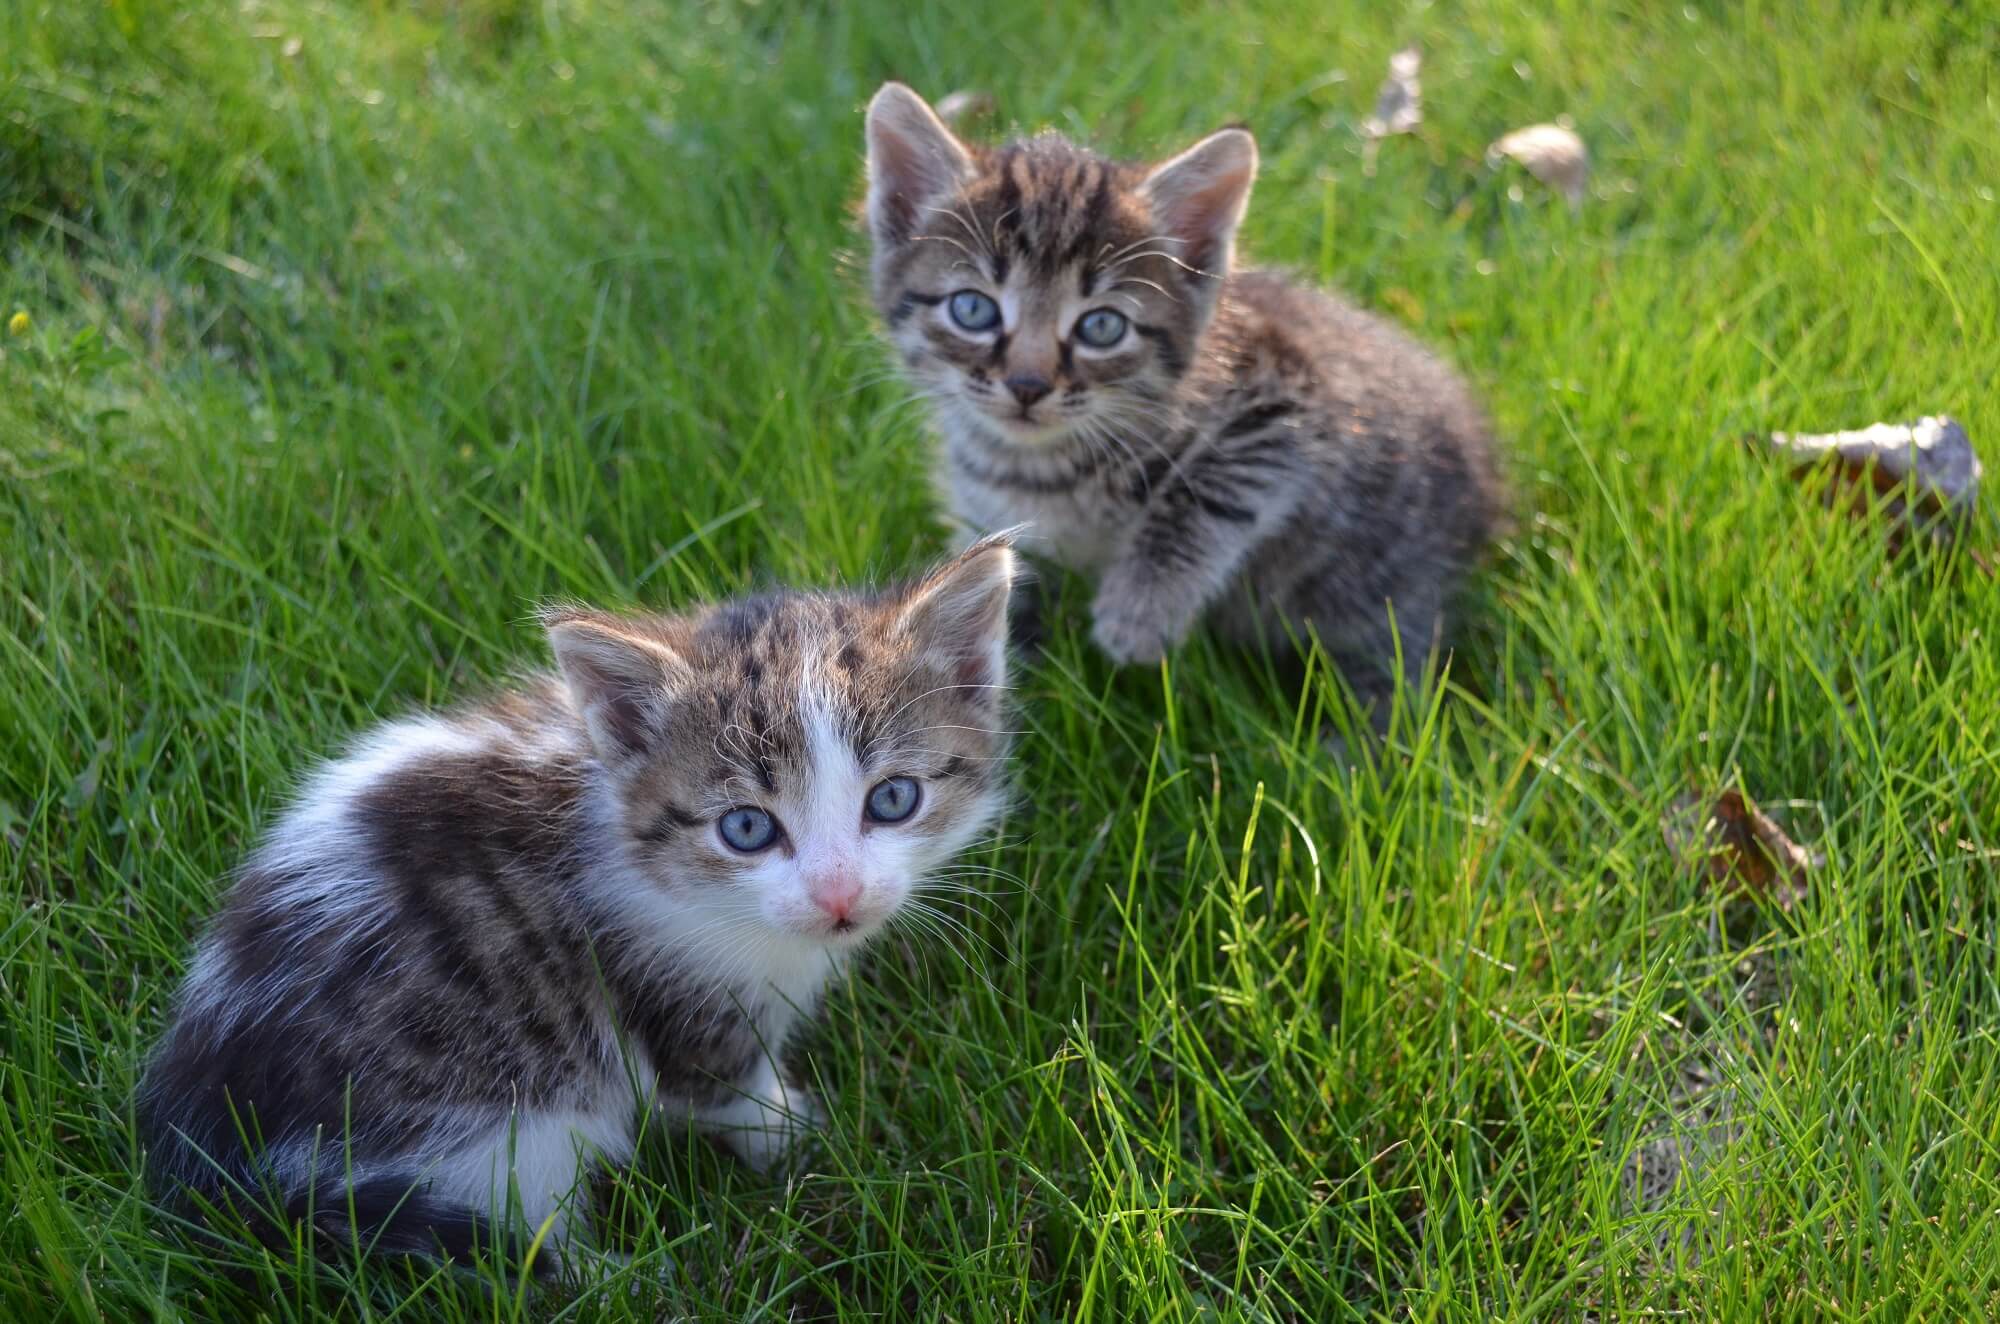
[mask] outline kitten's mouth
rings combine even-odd
[[[818,938],[829,947],[837,949],[848,949],[858,946],[872,936],[880,925],[874,921],[848,918],[839,920],[829,920],[819,929]]]
[[[1002,439],[1011,443],[1046,444],[1061,440],[1069,431],[1068,424],[1048,417],[1046,413],[1038,415],[1032,411],[1032,407],[1024,407],[1000,413],[987,412],[986,416]]]
[[[844,949],[856,946],[868,939],[881,927],[882,917],[872,914],[865,916],[850,915],[838,918],[822,915],[813,922],[800,926],[799,933],[835,949]]]

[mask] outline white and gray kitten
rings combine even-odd
[[[1379,700],[1394,682],[1396,655],[1414,673],[1435,643],[1446,603],[1501,521],[1502,496],[1486,421],[1460,377],[1406,334],[1327,292],[1277,273],[1234,269],[1232,247],[1258,165],[1251,134],[1226,128],[1158,166],[1113,162],[1051,133],[990,148],[961,142],[913,91],[892,82],[868,106],[868,213],[874,299],[908,376],[929,400],[943,441],[942,482],[955,518],[975,532],[1027,524],[1026,547],[1096,579],[1093,637],[1117,662],[1153,662],[1204,618],[1232,638],[1275,643],[1314,630],[1365,702]]]
[[[642,1111],[653,1106],[717,1131],[752,1165],[772,1163],[816,1107],[780,1070],[784,1044],[829,981],[931,875],[989,826],[1002,805],[1004,638],[1014,556],[1004,542],[986,541],[917,582],[880,594],[783,592],[669,617],[554,610],[545,618],[558,669],[477,707],[385,724],[315,776],[244,866],[195,957],[172,1022],[146,1069],[137,1105],[152,1175],[199,1213],[230,1205],[261,1234],[282,1240],[299,1221],[333,1246],[461,1255],[554,1222],[559,1246],[575,1227],[571,1194],[583,1166],[629,1159]]]

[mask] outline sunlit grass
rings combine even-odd
[[[765,4],[24,1],[0,9],[0,810],[9,906],[0,920],[0,1317],[25,1319],[1490,1318],[1680,1310],[1727,1318],[1992,1315],[2000,1255],[2000,960],[1996,960],[2000,591],[1965,552],[1996,545],[1989,514],[1957,545],[1885,557],[1880,529],[1827,513],[1737,437],[1952,411],[1993,460],[2000,372],[2000,37],[1981,5],[1440,6],[1411,12],[1260,0],[1231,9]],[[549,595],[666,606],[769,582],[886,577],[937,553],[921,423],[877,355],[855,273],[859,104],[886,77],[993,91],[1005,116],[1152,153],[1237,118],[1257,129],[1266,162],[1245,234],[1251,253],[1332,279],[1434,340],[1482,384],[1511,448],[1520,524],[1477,587],[1438,697],[1410,696],[1381,759],[1340,770],[1318,742],[1326,686],[1199,643],[1161,672],[1112,673],[1088,648],[1079,585],[1056,584],[1051,650],[1021,681],[1020,809],[972,863],[996,871],[954,938],[892,940],[835,998],[800,1058],[834,1118],[799,1178],[759,1178],[684,1132],[658,1131],[600,1205],[626,1265],[593,1291],[527,1292],[506,1275],[311,1261],[193,1241],[147,1201],[132,1148],[128,1095],[194,935],[224,878],[302,767],[378,715],[453,698],[537,655],[530,608]],[[1736,779],[1828,858],[1798,909],[1722,904],[1662,841],[1659,816],[1678,794]],[[1502,131],[1569,113],[1594,152],[1593,195],[1578,215],[1480,158]],[[1428,121],[1364,178],[1356,132],[1390,49],[1423,42]],[[1627,1169],[1675,1142],[1701,1159],[1660,1199],[1636,1201]]]

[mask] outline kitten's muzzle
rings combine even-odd
[[[860,878],[853,873],[841,871],[814,878],[808,884],[808,895],[816,907],[830,920],[837,931],[844,932],[854,927],[853,915],[864,889]]]
[[[1050,394],[1053,388],[1052,383],[1045,377],[1037,373],[1020,373],[1007,376],[1004,383],[1016,401],[1021,405],[1023,412]]]

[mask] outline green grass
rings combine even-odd
[[[11,0],[0,8],[0,316],[30,313],[0,371],[0,1319],[1472,1319],[1679,1311],[1732,1319],[1989,1315],[2000,1308],[2000,729],[2000,589],[1966,552],[1995,546],[1990,511],[1955,545],[1885,557],[1880,523],[1835,516],[1735,440],[1746,429],[1843,427],[1949,409],[2000,459],[2000,20],[1990,2],[1896,6],[1820,3],[1378,7],[1285,0],[1150,14],[1136,6],[685,5],[624,0]],[[1149,153],[1244,118],[1266,152],[1246,247],[1342,285],[1433,339],[1482,384],[1510,446],[1521,522],[1477,587],[1441,697],[1406,709],[1379,761],[1342,774],[1313,736],[1324,693],[1200,643],[1159,672],[1114,673],[1088,649],[1079,586],[1065,585],[1052,651],[1021,678],[1020,809],[961,939],[892,941],[836,996],[799,1056],[834,1117],[804,1176],[761,1179],[679,1132],[657,1135],[613,1202],[633,1267],[595,1295],[197,1246],[147,1203],[128,1105],[137,1067],[222,880],[306,764],[379,715],[446,700],[538,653],[530,607],[549,595],[667,607],[769,581],[828,583],[899,573],[939,551],[921,421],[886,376],[856,279],[860,103],[884,77],[993,90],[1006,117]],[[1724,902],[1661,840],[1660,815],[1682,791],[1738,780],[1828,857],[1798,909]],[[1597,194],[1579,214],[1479,160],[1501,131],[1563,112],[1591,142]],[[1356,134],[1390,49],[1421,39],[1429,122],[1364,178]],[[1704,1156],[1665,1199],[1634,1201],[1627,1162],[1674,1133]]]

